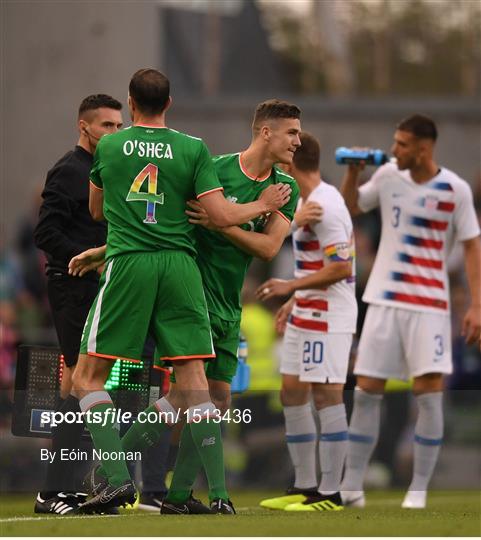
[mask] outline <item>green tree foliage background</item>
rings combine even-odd
[[[320,19],[316,15],[317,2],[327,2],[322,7],[331,9],[348,51],[348,68],[352,82],[342,95],[460,96],[479,97],[481,85],[481,2],[477,0],[342,0],[313,0],[307,17],[286,8],[286,2],[260,4],[271,34],[272,45],[279,51],[299,92],[303,94],[327,93],[333,95],[340,94],[328,84],[330,66],[326,59],[326,42],[322,40]]]

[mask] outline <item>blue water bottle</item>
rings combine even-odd
[[[238,351],[238,361],[237,370],[231,384],[231,393],[242,393],[248,389],[250,381],[250,367],[247,363],[248,349],[246,338],[240,333]]]
[[[352,149],[344,147],[338,147],[335,152],[336,164],[355,164],[364,161],[366,164],[379,166],[385,164],[389,159],[385,152],[379,149],[365,149],[361,150],[357,149]]]

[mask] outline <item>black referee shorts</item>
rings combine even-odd
[[[53,273],[48,276],[48,283],[47,292],[56,331],[61,351],[64,356],[65,364],[69,367],[74,366],[77,362],[83,328],[91,306],[96,296],[98,289],[98,280],[74,277],[62,274]]]

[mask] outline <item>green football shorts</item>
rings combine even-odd
[[[227,321],[214,314],[209,313],[216,357],[215,359],[206,363],[206,378],[231,383],[237,369],[238,360],[237,355],[240,332],[240,321]],[[170,377],[171,382],[175,383],[175,375],[172,373]],[[157,362],[158,367],[165,365],[163,362]]]
[[[200,272],[193,258],[182,251],[166,250],[158,252],[140,252],[114,257],[108,261],[100,281],[98,294],[91,308],[83,332],[80,353],[107,358],[140,361],[148,330],[155,339],[161,358],[168,361],[215,357],[209,320]]]

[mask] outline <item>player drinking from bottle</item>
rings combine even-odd
[[[427,489],[435,467],[443,437],[443,417],[442,402],[443,376],[452,372],[449,286],[446,260],[454,242],[462,242],[467,278],[471,295],[471,304],[464,319],[464,334],[469,344],[479,340],[481,325],[481,254],[478,224],[469,185],[450,170],[439,166],[434,159],[434,149],[437,136],[436,126],[430,118],[417,114],[402,121],[395,131],[392,151],[398,164],[387,164],[378,169],[368,182],[358,187],[359,175],[363,165],[350,165],[342,185],[342,193],[353,216],[380,206],[382,221],[381,241],[363,299],[369,306],[360,341],[355,369],[357,377],[354,406],[349,429],[349,447],[343,484],[343,498],[346,504],[364,506],[363,482],[367,466],[379,436],[380,410],[386,379],[413,379],[413,390],[419,408],[414,438],[414,467],[412,481],[402,504],[403,508],[425,508]]]

